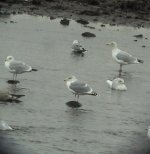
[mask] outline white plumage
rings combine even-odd
[[[124,80],[121,78],[117,78],[113,80],[111,81],[112,80],[108,80],[106,81],[110,88],[114,90],[119,90],[123,91],[127,90],[127,88],[125,84],[124,85]]]

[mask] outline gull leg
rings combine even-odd
[[[75,93],[75,97],[74,101],[76,101],[76,95]]]
[[[79,95],[77,95],[77,103],[79,100]]]
[[[120,78],[122,71],[122,65],[120,64],[119,75]]]
[[[13,72],[13,82],[15,79],[15,74]]]
[[[17,74],[13,75],[15,76],[14,79],[16,82]]]

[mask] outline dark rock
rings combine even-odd
[[[95,22],[99,20],[95,18],[95,19],[92,20],[95,21]]]
[[[99,10],[93,11],[89,10],[85,10],[83,11],[82,11],[78,14],[84,15],[95,16],[99,16]]]
[[[61,18],[60,24],[67,26],[69,25],[70,20],[69,20],[65,18],[63,18],[62,20]]]
[[[53,2],[55,0],[45,0],[48,2]]]
[[[57,4],[57,5],[50,7],[55,10],[55,9],[62,10],[67,10],[69,8],[67,7],[62,4]]]
[[[17,13],[14,11],[11,13],[15,15]]]
[[[30,10],[35,11],[33,10],[38,10],[38,8],[36,7],[30,7]]]
[[[116,26],[116,24],[114,23],[110,23],[110,26]]]
[[[147,45],[142,45],[142,48],[145,48],[146,46]]]
[[[37,5],[41,5],[41,0],[32,0],[32,4]]]
[[[101,24],[101,27],[105,27],[105,25],[103,24]]]
[[[14,84],[21,83],[19,81],[15,80],[8,80],[7,83],[10,84]]]
[[[81,34],[83,35],[81,36],[86,37],[96,37],[96,35],[90,32],[85,32]]]
[[[10,21],[10,23],[16,23],[14,21]]]
[[[81,24],[86,25],[90,23],[86,20],[82,19],[78,19],[77,21],[76,19],[76,22]]]
[[[139,35],[134,35],[134,37],[139,38],[143,38],[143,34],[137,34]]]
[[[55,17],[51,16],[50,15],[50,20],[52,20],[57,19]]]
[[[92,5],[99,6],[99,1],[95,0],[88,0],[88,2],[87,0],[88,4]]]
[[[66,105],[72,108],[78,108],[82,106],[82,104],[76,101],[70,101],[66,103]]]
[[[95,29],[95,27],[91,26],[89,26],[85,25],[84,27],[92,29]]]
[[[129,19],[133,17],[131,15],[127,15],[126,18]]]

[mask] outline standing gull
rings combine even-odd
[[[67,81],[66,82],[67,87],[69,90],[70,91],[74,94],[75,94],[75,101],[79,102],[78,101],[79,99],[79,95],[91,95],[95,96],[98,94],[92,90],[92,89],[88,84],[78,81],[76,77],[74,76],[72,76],[67,78],[63,81]],[[77,95],[77,100],[76,98]]]
[[[108,43],[106,44],[112,47],[112,56],[115,61],[120,64],[119,75],[121,75],[122,70],[122,66],[125,65],[130,64],[134,64],[143,63],[144,61],[139,59],[135,57],[134,57],[128,53],[119,49],[118,50],[117,43],[115,42],[110,42],[112,43]]]
[[[74,40],[72,44],[72,48],[74,53],[78,53],[82,54],[88,51],[82,46],[78,40]]]
[[[125,84],[124,85],[124,80],[121,78],[115,78],[115,79],[111,81],[112,80],[108,80],[106,81],[110,88],[114,90],[119,90],[123,91],[127,90],[127,88]]]
[[[17,77],[17,74],[21,74],[26,72],[37,71],[37,69],[34,69],[30,66],[25,64],[24,62],[15,60],[13,56],[8,56],[5,61],[5,66],[12,74],[13,72],[13,80],[15,81]]]

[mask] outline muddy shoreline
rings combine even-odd
[[[84,1],[79,2],[77,1],[62,1],[58,0],[60,1],[43,1],[39,3],[41,4],[36,5],[31,2],[27,1],[17,2],[18,3],[10,2],[0,2],[0,12],[1,16],[7,14],[5,15],[16,14],[27,14],[34,15],[49,16],[51,20],[59,17],[73,19],[75,20],[82,19],[92,22],[101,22],[105,24],[116,25],[124,25],[136,27],[150,27],[150,10],[148,7],[147,9],[140,7],[137,5],[132,5],[134,6],[127,4],[122,5],[119,3],[117,3],[117,0],[107,1],[89,4],[87,2],[89,1],[84,2]],[[95,2],[97,1],[93,1],[91,2]]]

